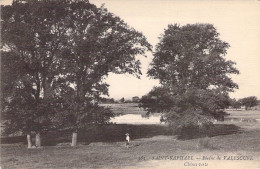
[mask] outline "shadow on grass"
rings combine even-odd
[[[129,132],[131,140],[135,139],[144,138],[148,138],[160,135],[174,135],[173,130],[166,126],[154,125],[140,125],[118,124],[107,124],[109,125],[91,126],[85,129],[80,130],[78,133],[78,142],[82,144],[89,144],[92,142],[112,142],[125,141],[125,134]],[[179,139],[185,140],[188,139],[200,138],[206,136],[211,137],[219,135],[223,135],[234,134],[240,131],[238,126],[232,125],[222,124],[218,124],[211,127],[203,130],[199,130],[192,128],[186,129],[181,131],[181,134],[179,134]],[[42,146],[54,146],[60,143],[66,143],[71,142],[72,132],[70,131],[62,131],[56,132],[52,131],[42,135]],[[26,144],[26,136],[18,136],[14,137],[7,137],[1,138],[1,143],[4,144],[22,143]],[[35,137],[33,135],[33,143]]]
[[[91,126],[81,130],[78,133],[78,142],[82,144],[88,144],[92,142],[112,142],[125,141],[125,134],[129,132],[131,140],[132,139],[146,138],[161,135],[172,135],[172,130],[166,126],[154,125],[139,125],[119,124],[109,124],[107,125]],[[57,131],[59,132],[50,131],[46,134],[42,134],[42,146],[53,146],[59,143],[66,143],[71,142],[72,132],[67,130],[68,131]],[[1,143],[3,144],[22,143],[26,144],[26,136],[18,136],[14,137],[9,137],[1,138]],[[34,135],[32,141],[35,142]]]

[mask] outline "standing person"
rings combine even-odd
[[[129,148],[130,137],[129,133],[124,134],[126,135],[126,147]]]

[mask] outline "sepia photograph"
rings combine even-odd
[[[0,0],[0,58],[1,109],[0,120],[0,169],[72,169],[228,169],[260,169],[260,0],[197,0],[191,1],[183,0]]]

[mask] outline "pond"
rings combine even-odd
[[[160,115],[162,114],[157,113],[150,116],[151,117],[146,117],[143,112],[142,114],[126,114],[118,116],[115,117],[110,120],[110,122],[118,124],[132,124],[137,125],[148,124],[152,125],[157,124],[155,125],[166,124],[160,122]],[[225,121],[223,122],[215,122],[218,123],[230,123],[238,125],[237,122],[242,123],[247,125],[252,124],[253,126],[258,125],[256,126],[260,127],[258,124],[259,123],[260,111],[234,111],[230,112],[227,113],[230,113],[230,116],[225,117]]]
[[[152,115],[148,117],[144,116],[140,114],[125,114],[123,115],[114,117],[114,118],[109,121],[117,124],[133,124],[137,125],[146,124],[164,124],[160,122],[160,114]]]

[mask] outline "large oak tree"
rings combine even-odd
[[[108,85],[104,81],[109,72],[120,74],[125,73],[134,74],[137,78],[141,74],[140,67],[140,61],[136,58],[139,54],[145,56],[146,51],[151,50],[151,46],[146,39],[141,33],[130,27],[121,19],[108,11],[105,7],[97,8],[95,5],[82,1],[71,3],[69,16],[70,26],[68,31],[69,37],[69,47],[64,56],[65,64],[63,75],[68,83],[67,88],[71,88],[65,91],[74,91],[74,94],[69,94],[70,98],[64,103],[65,109],[66,122],[73,131],[73,137],[72,146],[76,145],[77,135],[78,130],[86,125],[86,124],[93,123],[107,122],[112,114],[109,110],[97,106],[97,102],[100,96],[101,95],[108,95]],[[62,94],[68,95],[66,92]],[[102,121],[100,117],[104,118]]]
[[[141,99],[141,106],[148,110],[148,113],[159,112],[163,112],[162,120],[166,121],[176,128],[181,128],[199,126],[203,126],[203,124],[210,124],[213,118],[222,118],[223,114],[223,110],[229,103],[229,99],[228,92],[232,91],[239,86],[233,82],[229,75],[239,73],[237,69],[233,66],[234,62],[225,59],[229,44],[223,41],[219,38],[219,34],[212,24],[189,24],[184,26],[176,25],[169,25],[160,39],[160,42],[156,45],[156,49],[152,63],[150,64],[151,68],[149,69],[148,74],[151,78],[159,79],[161,86],[155,88],[147,95]]]
[[[74,132],[74,136],[72,145],[76,145],[76,141],[77,131],[87,124],[98,123],[106,123],[113,114],[108,109],[102,108],[97,105],[97,101],[101,94],[108,94],[108,86],[104,81],[109,72],[118,73],[128,73],[139,77],[140,73],[140,61],[135,57],[141,55],[145,56],[146,51],[151,50],[151,46],[143,35],[127,25],[123,20],[113,14],[108,12],[104,7],[98,8],[87,1],[76,0],[69,0],[65,1],[61,0],[43,0],[39,1],[16,1],[10,6],[6,6],[2,7],[1,23],[3,66],[1,71],[4,82],[2,86],[2,90],[5,94],[3,98],[5,105],[3,110],[6,124],[10,132],[21,131],[29,134],[33,131],[37,133],[38,138],[43,130],[55,127],[62,127],[71,128]]]
[[[61,72],[61,52],[66,44],[67,31],[66,20],[66,4],[61,1],[46,1],[30,1],[26,2],[14,1],[12,5],[8,6],[1,6],[2,11],[1,20],[1,26],[2,44],[1,48],[2,62],[1,76],[2,80],[1,88],[3,95],[4,115],[7,132],[21,131],[28,134],[29,139],[31,132],[36,132],[36,146],[41,146],[40,139],[40,133],[50,128],[53,114],[55,111],[55,94],[53,90]]]

